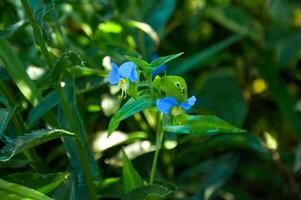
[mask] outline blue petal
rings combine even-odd
[[[116,85],[120,79],[120,76],[118,74],[118,66],[114,63],[112,63],[112,68],[108,75],[108,82],[113,85]]]
[[[129,78],[130,81],[133,82],[137,82],[138,80],[138,76],[136,68],[136,64],[135,67],[132,69],[131,74]]]
[[[186,110],[190,109],[192,107],[187,103],[180,103],[180,107]]]
[[[180,103],[180,107],[186,110],[190,109],[195,103],[196,102],[196,98],[197,97],[193,96],[191,97],[187,100],[187,104],[186,102],[184,103]]]
[[[131,80],[132,82],[136,82],[138,79],[138,77],[136,69],[136,64],[132,62],[126,62],[122,64],[118,70],[118,72],[119,76],[120,76],[127,79]]]
[[[157,99],[156,104],[158,110],[164,114],[168,114],[171,108],[175,106],[179,105],[179,104],[175,98],[171,97],[166,97],[168,98],[161,99]]]
[[[196,101],[196,97],[195,96],[191,96],[188,100],[189,101],[187,101],[190,106],[193,106],[194,105]]]

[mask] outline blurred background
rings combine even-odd
[[[110,68],[111,61],[119,64],[126,61],[125,55],[136,56],[151,62],[153,56],[164,56],[175,53],[184,52],[182,56],[167,64],[167,74],[176,74],[184,77],[188,86],[189,96],[193,95],[197,96],[197,105],[192,109],[191,114],[215,115],[249,132],[242,134],[217,134],[213,136],[190,136],[165,133],[164,148],[160,156],[158,174],[160,180],[169,182],[177,186],[176,199],[223,199],[227,200],[242,199],[301,199],[300,183],[301,153],[301,4],[299,0],[162,0],[74,0],[46,1],[31,0],[30,4],[35,11],[35,15],[43,29],[43,35],[53,56],[57,57],[69,49],[82,56],[82,65],[102,71],[106,74]],[[149,176],[153,154],[156,124],[156,109],[149,109],[121,123],[119,130],[109,138],[106,137],[106,131],[110,118],[118,109],[122,103],[118,96],[117,89],[107,85],[105,76],[97,74],[76,76],[76,88],[78,108],[87,130],[90,144],[102,172],[101,176],[103,180],[112,180],[99,186],[99,190],[108,197],[118,196],[119,188],[122,187],[119,179],[121,172],[120,148],[123,146],[140,174],[145,178]],[[0,5],[0,25],[1,31],[0,38],[8,38],[13,45],[30,77],[37,82],[46,72],[45,63],[36,45],[36,39],[26,19],[20,0],[1,0]],[[50,171],[64,171],[68,166],[68,161],[60,140],[55,140],[37,148],[38,154],[42,156]],[[18,97],[18,102],[23,107],[22,117],[28,118],[31,107],[17,90],[8,74],[0,66],[2,79],[8,81]],[[15,169],[1,171],[1,174],[13,173]],[[43,122],[38,122],[35,127],[44,127]],[[47,94],[49,89],[42,93]]]

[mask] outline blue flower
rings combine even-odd
[[[152,72],[152,77],[154,77],[159,74],[167,70],[167,66],[168,65],[164,64],[160,66]],[[153,55],[152,53],[151,60],[152,61],[158,58],[158,55],[154,53]]]
[[[177,108],[176,111],[175,115],[177,115],[179,110],[178,108],[186,110],[190,109],[195,103],[196,102],[196,98],[197,97],[193,96],[186,101],[188,102],[180,103],[173,97],[168,97],[161,99],[157,99],[156,104],[158,110],[164,114],[168,114],[172,109],[173,108]]]
[[[128,80],[132,82],[137,82],[138,80],[138,76],[136,68],[136,64],[132,62],[124,62],[118,69],[118,67],[114,62],[112,65],[112,70],[109,72],[108,77],[108,82],[113,85],[116,85],[120,80],[124,79]]]

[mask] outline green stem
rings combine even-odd
[[[89,171],[88,160],[87,162],[88,159],[86,155],[83,150],[83,148],[80,142],[79,137],[77,137],[74,141],[78,153],[79,159],[81,164],[85,179],[87,185],[92,199],[97,199],[96,189]],[[65,116],[66,117],[69,128],[72,132],[76,133],[76,126],[71,109],[70,108],[66,97],[64,93],[64,90],[59,86],[56,87],[64,112]]]
[[[157,165],[159,154],[160,149],[161,149],[163,138],[164,133],[162,119],[163,117],[161,113],[159,113],[158,117],[158,121],[156,137],[156,146],[155,153],[152,166],[150,178],[150,183],[151,185],[154,181],[154,179],[156,171]]]
[[[44,56],[49,68],[53,68],[53,64],[52,59],[48,50],[40,29],[38,25],[35,20],[34,15],[27,0],[21,0],[22,3],[26,13],[29,18],[29,21],[33,29],[34,33],[38,40],[42,54]],[[90,193],[91,199],[97,199],[97,195],[95,186],[92,179],[89,169],[88,162],[88,160],[81,144],[79,138],[78,138],[74,140],[74,142],[82,168],[86,183]],[[67,100],[63,90],[59,85],[56,89],[59,95],[60,99],[64,112],[69,128],[72,132],[76,133],[76,126],[71,109],[70,108]]]
[[[32,11],[28,2],[28,0],[21,0],[26,13],[29,19],[29,21],[33,29],[33,31],[38,40],[39,46],[40,44],[41,51],[45,58],[47,63],[50,68],[53,66],[53,63],[49,52],[48,51],[45,41],[43,37],[40,29],[38,25],[35,20],[34,15]]]

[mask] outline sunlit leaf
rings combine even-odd
[[[53,199],[37,191],[30,188],[19,185],[14,183],[8,182],[2,179],[0,179],[0,192],[1,198],[8,200],[30,199],[39,200],[53,200]]]
[[[0,39],[0,58],[3,62],[4,63],[7,70],[10,75],[15,81],[16,84],[24,96],[34,105],[36,105],[41,98],[41,96],[37,88],[34,84],[29,78],[24,68],[23,67],[21,62],[13,51],[12,47],[8,42],[8,41]]]
[[[245,131],[230,124],[214,116],[200,115],[189,115],[183,114],[178,117],[178,123],[179,124],[175,125],[171,122],[163,124],[165,131],[182,134],[188,134],[207,135],[221,133],[240,133],[245,132]]]

